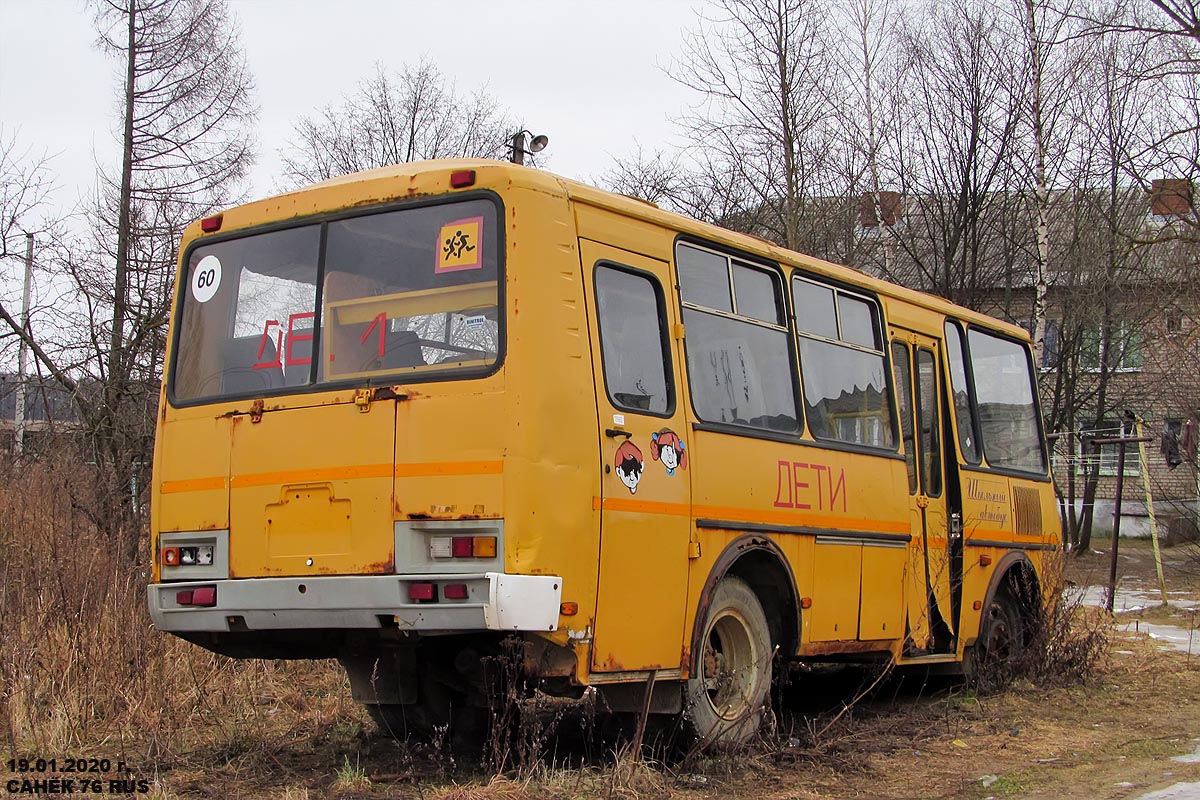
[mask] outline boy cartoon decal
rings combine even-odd
[[[669,476],[673,476],[676,469],[686,469],[687,463],[687,458],[682,440],[675,431],[665,428],[656,433],[652,434],[651,452],[654,459],[662,462]]]
[[[614,461],[616,473],[620,479],[629,489],[631,494],[635,494],[641,478],[644,466],[643,456],[639,448],[629,440],[625,440],[616,450]]]

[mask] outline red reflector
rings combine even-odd
[[[452,188],[461,188],[468,187],[474,184],[475,180],[475,170],[464,170],[451,173],[450,182]]]
[[[432,583],[409,583],[408,592],[410,601],[435,600],[435,585]]]
[[[203,232],[215,232],[220,230],[223,222],[223,215],[218,214],[217,215],[201,219],[201,228]]]
[[[176,601],[178,605],[193,605],[193,591],[189,590],[177,592]]]
[[[457,558],[468,557],[473,557],[473,537],[454,537],[452,544],[452,555]]]
[[[192,605],[211,607],[216,605],[216,587],[203,587],[192,590]]]
[[[468,589],[466,584],[450,584],[443,587],[444,595],[447,599],[454,599],[459,600],[468,598]]]

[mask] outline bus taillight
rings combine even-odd
[[[447,537],[443,536],[430,538],[430,553],[432,558],[495,558],[497,551],[497,536],[469,536]]]
[[[408,590],[409,600],[413,602],[430,601],[436,601],[436,585],[431,582],[416,582],[408,584]]]
[[[201,587],[189,590],[182,590],[176,593],[176,605],[183,606],[212,607],[216,605],[216,586],[209,586],[207,587]]]

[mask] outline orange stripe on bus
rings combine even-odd
[[[161,484],[160,493],[166,494],[197,491],[220,490],[226,487],[225,477],[213,477],[205,478],[165,481]]]
[[[436,462],[401,464],[396,464],[394,472],[397,477],[445,476],[502,474],[504,461],[447,462]]]
[[[503,474],[503,461],[476,461],[472,462],[437,462],[402,464],[378,464],[246,474],[234,476],[228,485],[235,489],[282,484],[369,478],[472,475]],[[167,481],[161,485],[161,493],[172,493],[218,489],[226,488],[226,479],[221,477]]]
[[[334,480],[392,477],[392,464],[375,464],[373,465],[359,465],[319,469],[297,470],[251,474],[234,476],[231,481],[231,487],[236,489],[290,483],[304,483]]]
[[[694,516],[698,518],[710,518],[722,521],[777,525],[791,527],[815,527],[903,534],[911,533],[908,523],[814,514],[803,514],[710,506],[689,506],[685,504],[639,500],[628,498],[609,498],[602,501],[600,497],[593,497],[592,510],[605,510],[680,516]]]
[[[692,508],[686,504],[639,500],[630,498],[610,497],[603,500],[603,508],[606,510],[690,517]]]

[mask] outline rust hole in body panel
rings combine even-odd
[[[419,399],[427,396],[402,385],[381,386],[374,390],[373,400],[383,400],[392,399],[400,401],[405,401],[413,399]]]
[[[249,414],[252,424],[256,424],[262,421],[264,409],[264,401],[261,399],[256,399],[252,405]]]

